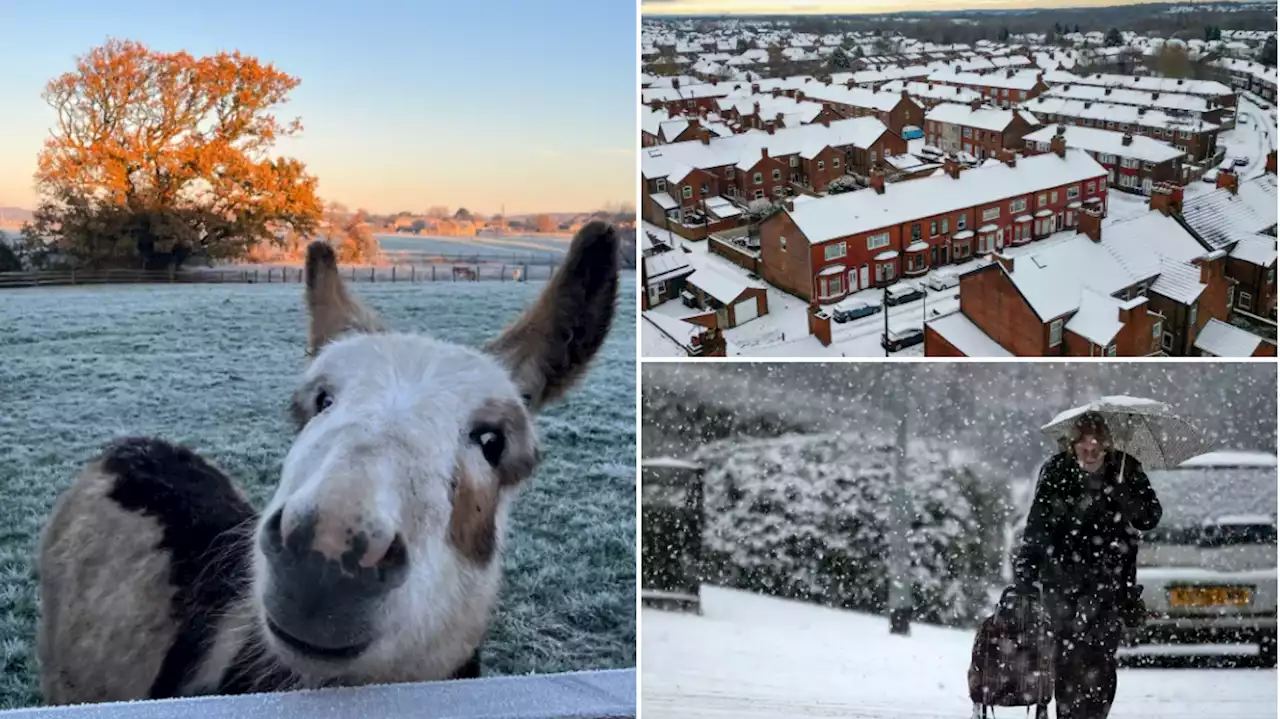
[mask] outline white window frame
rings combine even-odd
[[[1227,307],[1229,311],[1234,305],[1236,294],[1234,285],[1229,285],[1227,289]]]
[[[1080,187],[1077,185],[1073,185],[1067,188],[1067,197],[1068,201],[1074,200],[1078,198],[1080,194]]]
[[[1062,345],[1064,321],[1060,318],[1051,321],[1049,329],[1049,347],[1052,348]]]
[[[1096,191],[1096,181],[1090,181],[1086,183],[1086,193],[1091,194]]]
[[[833,160],[832,167],[838,169],[840,166],[840,159],[838,156],[833,158]]]
[[[655,187],[657,192],[665,192],[667,189],[666,180],[662,178],[658,178],[655,183]]]
[[[868,251],[873,251],[890,246],[890,232],[882,232],[873,235],[869,235],[866,239]]]
[[[957,231],[963,231],[966,229],[967,215],[963,214],[957,215],[956,228]]]
[[[681,195],[683,199],[688,199],[692,198],[692,186],[686,185],[681,188]]]
[[[1188,327],[1193,331],[1194,331],[1198,317],[1198,302],[1193,302],[1189,309],[1188,322]]]
[[[784,253],[787,249],[787,240],[785,236],[779,236],[780,244],[780,248]]]
[[[654,285],[654,289],[657,293],[660,296],[666,292],[667,281],[663,281],[659,281]]]
[[[1161,320],[1156,320],[1153,324],[1153,328],[1152,339],[1159,339],[1162,334],[1163,324]]]
[[[798,167],[798,158],[795,156],[790,156],[789,161],[790,167]]]
[[[1172,350],[1173,344],[1173,334],[1167,331],[1162,333],[1161,342],[1161,346],[1163,350],[1168,351]]]
[[[1058,203],[1058,190],[1053,190],[1050,194],[1050,203]]]
[[[775,168],[772,175],[772,179],[776,182],[781,180],[781,170]]]
[[[1111,357],[1115,357],[1117,352],[1115,343],[1111,343],[1104,348],[1103,352],[1104,356]]]
[[[982,218],[983,222],[989,222],[998,219],[1000,216],[1000,206],[985,208],[982,213]]]
[[[847,246],[844,240],[834,243],[829,243],[824,246],[824,259],[827,261],[833,261],[845,257],[847,253]]]
[[[941,220],[941,234],[945,235],[949,233],[948,222],[949,218],[943,217]]]
[[[765,194],[763,189],[756,189],[753,193],[753,199],[764,199]]]
[[[1244,291],[1237,293],[1237,307],[1244,309],[1247,311],[1252,311],[1252,294]]]
[[[820,159],[819,159],[817,163],[817,168],[820,172],[821,171],[825,169],[825,161]]]
[[[755,172],[753,176],[754,184],[759,185],[763,184],[763,174],[759,172]]]
[[[1039,193],[1037,200],[1037,208],[1043,208],[1047,203],[1047,194],[1042,192],[1043,193]]]
[[[1027,202],[1025,198],[1016,198],[1010,202],[1010,214],[1013,215],[1025,211]]]

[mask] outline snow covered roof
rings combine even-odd
[[[1160,273],[1151,286],[1151,291],[1185,305],[1193,304],[1208,287],[1200,281],[1201,273],[1197,267],[1174,261],[1167,258],[1160,258]]]
[[[931,329],[967,357],[1010,357],[1015,356],[990,337],[961,312],[956,312],[943,317],[927,322],[926,326]]]
[[[1179,466],[1184,468],[1199,467],[1275,467],[1280,464],[1280,460],[1275,453],[1245,451],[1221,450],[1203,454],[1186,461]]]
[[[913,97],[934,100],[947,100],[965,103],[982,98],[982,94],[970,88],[915,81],[911,82],[894,81],[885,84],[880,87],[882,92],[899,93],[905,89],[909,95]]]
[[[722,304],[728,305],[732,303],[748,289],[753,287],[740,278],[719,272],[707,267],[703,267],[687,277],[686,283],[697,287]]]
[[[642,311],[641,316],[663,334],[676,343],[682,348],[686,348],[690,346],[693,337],[703,331],[704,328],[679,318],[671,317],[658,312],[650,311]]]
[[[1231,358],[1252,357],[1254,353],[1263,342],[1263,338],[1215,318],[1211,318],[1201,330],[1194,343],[1196,348],[1213,356]]]
[[[1257,234],[1252,236],[1243,238],[1233,247],[1229,254],[1230,258],[1238,259],[1262,267],[1273,267],[1277,259],[1277,238],[1264,234]]]
[[[884,193],[856,192],[826,197],[786,212],[813,245],[905,222],[1034,192],[1042,188],[1057,187],[1106,175],[1106,170],[1083,151],[1068,150],[1063,159],[1052,153],[1025,158],[1012,167],[1002,164],[965,171],[956,179],[946,175],[928,177],[906,183],[887,183]]]
[[[1211,109],[1207,98],[1203,96],[1172,93],[1146,92],[1137,90],[1121,89],[1087,85],[1063,85],[1052,88],[1043,95],[1084,101],[1143,106],[1165,110],[1202,113]]]
[[[1117,131],[1072,125],[1067,125],[1064,135],[1068,146],[1094,153],[1107,154],[1137,159],[1145,162],[1160,163],[1181,157],[1184,153],[1171,145],[1140,134],[1131,135],[1130,145],[1124,144],[1125,133]],[[1047,150],[1050,142],[1057,132],[1057,125],[1050,125],[1023,136],[1025,141],[1037,142],[1041,150]]]
[[[824,102],[828,102],[862,108],[872,109],[885,112],[891,111],[902,99],[901,93],[878,92],[863,88],[849,88],[834,84],[830,85],[819,84],[804,90],[806,98]]]
[[[1047,84],[1080,84],[1134,89],[1146,92],[1166,92],[1218,96],[1231,94],[1233,90],[1218,81],[1186,79],[1152,76],[1139,76],[1108,74],[1077,75],[1064,71],[1050,71],[1045,73],[1044,79]]]
[[[741,215],[743,211],[727,199],[721,196],[705,199],[705,206],[707,210],[719,218],[724,219]]]
[[[641,148],[641,172],[647,178],[667,177],[677,180],[687,175],[687,168],[712,168],[749,163],[748,168],[760,160],[762,149],[767,149],[771,157],[780,157],[795,154],[809,159],[827,147],[869,147],[887,131],[886,127],[874,116],[833,121],[828,125],[814,124],[778,129],[772,134],[765,132],[752,132],[711,139],[710,143],[705,144],[698,140]]]
[[[1123,302],[1109,295],[1104,295],[1087,287],[1081,292],[1078,310],[1065,325],[1065,329],[1100,347],[1107,347],[1125,325],[1119,319]]]
[[[1160,110],[1145,110],[1137,106],[1075,100],[1042,95],[1024,103],[1022,107],[1035,113],[1039,116],[1052,115],[1114,123],[1116,126],[1127,125],[1200,133],[1218,130],[1220,126],[1194,117],[1173,115]]]
[[[669,194],[665,192],[659,192],[655,193],[651,193],[650,196],[662,209],[667,210],[673,209],[678,206],[679,203]]]
[[[684,252],[678,251],[668,251],[642,258],[645,264],[647,280],[649,285],[686,275],[694,272],[687,259]]]
[[[727,96],[731,91],[730,86],[724,83],[713,84],[708,83],[698,85],[684,86],[677,88],[666,87],[646,88],[641,91],[641,98],[642,104],[648,105],[655,100],[665,102],[677,100],[683,100],[722,97]]]
[[[1085,288],[1104,295],[1112,295],[1137,283],[1142,279],[1131,274],[1102,244],[1096,243],[1084,234],[1061,233],[1034,244],[1017,248],[1006,249],[1006,253],[1014,257],[1014,271],[1006,274],[1042,320],[1047,321],[1070,314],[1080,307]]]
[[[992,131],[1003,132],[1015,119],[1016,110],[1004,110],[988,107],[973,108],[966,104],[944,102],[939,104],[927,112],[925,116],[926,121],[946,123],[979,128]],[[1022,118],[1030,124],[1038,124],[1027,112],[1021,112]]]
[[[1228,188],[1218,188],[1207,193],[1186,198],[1183,203],[1182,218],[1202,237],[1213,246],[1223,249],[1238,240],[1255,235],[1277,225],[1277,184],[1275,175],[1264,174],[1238,182],[1238,194],[1232,194]]]
[[[1024,70],[1015,72],[1011,78],[1006,72],[995,72],[987,74],[969,73],[963,72],[957,73],[953,69],[936,71],[928,76],[928,82],[944,83],[1018,90],[1031,90],[1040,80],[1040,70]]]

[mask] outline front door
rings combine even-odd
[[[862,288],[858,281],[858,270],[855,268],[851,268],[848,272],[848,289],[850,293],[857,291]]]
[[[996,244],[997,248],[1003,248],[1004,244],[1004,235],[1003,228],[999,228],[997,232],[996,240]]]
[[[869,266],[865,264],[861,266],[859,273],[859,287],[866,287],[870,285]]]
[[[1142,183],[1142,189],[1144,194],[1149,196],[1152,192],[1153,183],[1151,177],[1144,177]]]
[[[1056,214],[1056,220],[1055,231],[1061,231],[1063,228],[1063,222],[1064,220],[1062,211]]]

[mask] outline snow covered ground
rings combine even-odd
[[[36,589],[32,564],[38,535],[56,496],[107,441],[126,435],[154,435],[189,444],[232,474],[259,507],[273,489],[294,432],[286,408],[303,363],[306,330],[301,285],[214,284],[0,289],[0,528],[0,709],[39,702],[34,652]],[[486,675],[635,666],[635,281],[629,272],[623,278],[614,328],[580,386],[537,418],[544,459],[515,506],[501,605],[483,649]],[[426,331],[439,338],[475,346],[493,336],[535,298],[545,282],[512,283],[360,284],[353,289],[397,329]]]
[[[972,632],[915,625],[909,638],[890,636],[887,619],[729,590],[703,586],[703,616],[686,615],[647,609],[642,611],[642,711],[646,719],[728,719],[826,717],[849,719],[963,719],[970,716],[966,677],[973,637]],[[1277,714],[1277,671],[1256,669],[1122,669],[1112,719],[1273,719]],[[1010,708],[997,712],[998,717],[1022,717],[1024,709]]]

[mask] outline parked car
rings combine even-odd
[[[1233,165],[1237,167],[1245,166],[1249,164],[1249,158],[1244,156],[1238,156],[1233,159]]]
[[[922,328],[912,328],[899,331],[890,330],[886,333],[882,333],[881,346],[888,351],[896,352],[912,346],[918,345],[924,342],[924,333]]]
[[[832,307],[832,318],[839,323],[843,323],[876,314],[882,310],[881,306],[862,299],[845,299]]]
[[[1218,170],[1214,169],[1211,169],[1204,174],[1201,178],[1203,182],[1210,183],[1216,183],[1218,174]]]
[[[1277,457],[1270,453],[1216,452],[1195,458],[1173,470],[1148,472],[1153,487],[1163,506],[1163,516],[1157,528],[1145,534],[1138,556],[1137,583],[1141,585],[1149,618],[1142,628],[1126,635],[1126,644],[1257,644],[1262,664],[1276,667],[1277,552],[1276,485]]]
[[[959,277],[953,272],[949,271],[945,270],[936,270],[930,274],[926,282],[928,288],[938,291],[942,291],[959,285]]]
[[[1264,102],[1259,104],[1259,107],[1264,110],[1268,110],[1271,109],[1271,105],[1267,103]]]
[[[920,299],[925,296],[925,292],[915,285],[907,282],[899,282],[887,287],[885,302],[888,306],[896,306]]]

